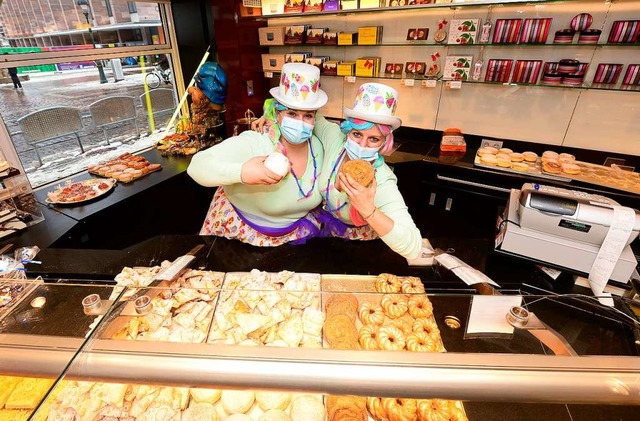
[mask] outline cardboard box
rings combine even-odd
[[[442,80],[457,80],[466,81],[469,79],[469,75],[471,64],[473,60],[473,56],[447,56],[445,61]]]
[[[259,28],[259,41],[260,45],[270,46],[273,45],[284,45],[285,26],[275,26],[273,27],[265,27]]]
[[[306,0],[304,10],[305,13],[310,12],[319,12],[323,10],[323,0]]]
[[[342,11],[343,10],[353,10],[358,9],[358,0],[341,0]]]
[[[354,62],[342,62],[337,65],[337,75],[340,76],[350,76],[354,75],[356,63]]]
[[[337,75],[337,67],[340,62],[339,60],[328,60],[323,63],[321,70],[321,74],[326,75]]]
[[[310,57],[306,59],[306,63],[318,67],[322,72],[322,67],[324,63],[325,62],[329,60],[329,56],[316,56],[314,57]]]
[[[359,9],[377,8],[382,7],[385,5],[385,0],[360,0],[359,3]]]
[[[449,26],[448,41],[449,44],[475,44],[478,28],[480,24],[480,19],[452,19]]]
[[[339,33],[338,34],[338,45],[353,45],[357,44],[358,38],[358,34],[356,33],[345,32],[341,32]]]
[[[384,73],[387,74],[402,74],[404,68],[404,64],[400,63],[387,63],[385,67]]]
[[[312,56],[312,53],[308,52],[295,52],[293,53],[289,53],[285,54],[285,63],[306,63],[306,59]]]
[[[425,40],[427,39],[429,31],[429,28],[409,28],[408,30],[406,39],[410,41]]]
[[[336,32],[324,32],[323,35],[323,44],[328,45],[337,45],[338,43],[338,33]]]
[[[378,75],[379,69],[380,57],[364,57],[356,60],[355,75],[361,77],[373,77]]]
[[[310,25],[296,25],[294,26],[287,26],[285,30],[284,39],[284,44],[304,44],[306,36],[306,32]]]
[[[262,66],[264,71],[280,71],[285,62],[285,54],[262,54]]]
[[[322,10],[325,11],[335,11],[340,10],[340,0],[325,0],[323,3]]]
[[[426,63],[424,62],[407,62],[405,68],[405,72],[409,75],[420,75],[424,74],[426,67]]]
[[[303,13],[305,4],[304,0],[286,0],[284,7],[284,13]]]
[[[286,0],[261,0],[262,10],[262,15],[275,15],[284,13],[284,7]]]
[[[357,38],[358,45],[376,45],[381,43],[382,37],[382,26],[371,26],[369,27],[362,27],[358,28],[358,40]]]
[[[309,44],[322,44],[323,42],[323,34],[329,29],[327,28],[309,28],[308,30],[307,28],[306,39],[306,43]]]

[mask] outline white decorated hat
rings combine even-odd
[[[365,83],[359,88],[352,108],[343,107],[344,116],[363,120],[380,124],[389,125],[394,130],[401,126],[402,122],[400,118],[394,116],[397,106],[398,96],[398,92],[394,89],[386,85],[377,83]]]
[[[328,100],[327,94],[319,88],[320,84],[320,71],[318,67],[302,63],[288,63],[283,65],[279,86],[271,89],[270,94],[280,103],[291,109],[300,110],[317,110],[326,104]]]

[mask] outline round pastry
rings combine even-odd
[[[573,175],[578,174],[579,174],[581,170],[579,166],[575,164],[571,163],[563,163],[562,166],[562,171],[565,173]]]
[[[325,310],[327,315],[336,314],[344,314],[350,317],[354,321],[357,314],[358,306],[358,300],[353,294],[349,293],[342,293],[338,294],[333,294],[327,301]]]
[[[493,155],[482,155],[481,158],[481,162],[488,165],[496,165],[498,161],[496,157]]]
[[[511,166],[511,161],[509,157],[502,156],[498,156],[497,160],[497,164],[499,167],[506,168],[510,168]]]
[[[340,420],[349,421],[366,421],[367,419],[366,398],[355,396],[346,396],[328,395],[326,399],[326,404],[329,417],[328,416],[329,421],[336,421]]]
[[[495,156],[498,160],[502,159],[506,160],[511,161],[511,159],[510,154],[500,153],[500,152]]]
[[[220,398],[222,391],[218,389],[196,388],[191,388],[189,391],[194,401],[200,403],[208,403],[212,404],[218,401]]]
[[[373,166],[368,162],[364,160],[350,160],[341,165],[340,172],[346,175],[350,175],[354,181],[363,186],[368,187],[374,179],[375,175],[375,171]]]
[[[488,147],[483,147],[478,150],[478,155],[485,155],[487,154],[494,155],[498,153],[498,149],[497,149],[493,147],[490,147],[486,146]]]
[[[328,316],[325,322],[324,329],[324,336],[328,343],[333,346],[341,342],[349,341],[350,342],[357,342],[358,334],[357,330],[353,321],[350,317],[344,314],[333,314]]]
[[[325,421],[327,414],[322,399],[312,395],[299,395],[294,397],[291,404],[290,413],[292,421]]]
[[[390,320],[389,325],[390,326],[398,328],[401,331],[406,335],[412,333],[413,331],[413,320],[411,320],[405,317],[403,317],[398,319],[392,320]]]
[[[230,414],[245,413],[251,408],[255,399],[254,392],[250,391],[234,390],[223,390],[221,397],[221,402],[226,412]]]
[[[529,166],[526,164],[522,162],[512,162],[511,164],[511,168],[517,171],[526,172],[530,171],[529,170]]]
[[[380,327],[378,334],[378,344],[381,350],[385,350],[398,351],[404,349],[406,342],[405,335],[397,328],[388,326]]]
[[[408,308],[407,297],[397,294],[388,294],[383,297],[381,304],[385,314],[390,318],[394,319],[398,318],[402,316],[407,312]]]
[[[272,409],[276,409],[285,410],[288,406],[291,400],[291,393],[274,392],[262,391],[256,393],[255,398],[258,405],[263,411],[267,411]]]
[[[545,160],[557,160],[559,156],[557,152],[551,151],[547,150],[549,151],[545,151],[542,155],[542,158]]]
[[[396,293],[401,291],[402,284],[396,275],[385,273],[381,273],[377,278],[375,283],[376,291],[384,293]]]
[[[429,318],[417,319],[413,324],[413,332],[418,333],[423,332],[429,335],[432,335],[437,337],[440,333],[436,323]]]
[[[373,397],[368,397],[366,400],[366,406],[369,412],[373,418],[377,421],[387,420],[388,417],[384,408],[382,404],[381,398]]]
[[[272,409],[263,413],[258,419],[258,421],[291,421],[291,417],[282,410],[278,409]]]
[[[245,414],[233,414],[226,418],[226,421],[252,421],[252,418],[249,416]]]
[[[498,154],[505,154],[509,155],[513,153],[513,150],[509,148],[501,148],[498,150]]]
[[[431,335],[429,335],[424,332],[420,332],[407,335],[406,340],[406,346],[409,351],[418,352],[437,352],[438,348],[438,343],[436,339]]]
[[[573,163],[575,160],[576,159],[574,155],[566,153],[560,153],[559,156],[558,160],[562,163]]]
[[[382,398],[382,404],[387,414],[390,421],[411,421],[417,419],[417,403],[415,399],[393,398]]]
[[[433,306],[427,296],[422,294],[414,295],[409,298],[408,305],[408,309],[409,313],[412,317],[416,319],[430,317],[433,315]]]
[[[542,167],[543,171],[553,174],[560,174],[562,171],[562,166],[556,161],[548,161],[544,162],[543,160]]]
[[[366,324],[360,329],[359,336],[359,342],[363,349],[370,350],[375,350],[379,349],[378,342],[378,338],[379,326],[374,324]]]
[[[522,153],[511,153],[510,156],[512,162],[522,162],[524,159],[524,157]]]
[[[209,403],[193,403],[181,414],[181,419],[185,421],[199,421],[203,420],[218,421],[218,416],[216,411],[213,405]]]
[[[282,177],[288,174],[290,169],[290,164],[289,160],[286,156],[281,153],[276,151],[267,156],[264,162],[265,167]]]
[[[523,157],[526,162],[536,162],[538,158],[538,156],[535,152],[527,151],[522,153]]]
[[[342,340],[341,340],[331,345],[332,350],[333,349],[344,350],[357,350],[358,348],[358,344],[356,340],[353,340],[349,338],[346,339]]]
[[[374,305],[369,302],[365,302],[361,304],[358,314],[363,324],[370,324],[381,325],[384,321],[384,314],[381,307],[378,305]]]
[[[416,277],[407,277],[402,280],[401,287],[401,291],[404,293],[424,293],[425,291],[424,286],[420,278]]]

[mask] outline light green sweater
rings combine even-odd
[[[285,176],[279,183],[272,185],[246,185],[241,182],[241,172],[244,162],[256,156],[265,156],[277,149],[268,136],[251,131],[245,131],[238,136],[229,138],[221,143],[194,155],[186,172],[199,184],[208,187],[223,186],[229,201],[250,221],[263,226],[276,227],[285,227],[304,217],[311,210],[318,206],[322,199],[317,186],[313,187],[314,164],[311,152],[312,148],[319,175],[324,155],[322,146],[317,138],[313,135],[306,171],[299,179],[302,190],[305,194],[313,188],[312,194],[307,198],[303,198],[299,191],[296,181],[292,174]]]
[[[375,177],[377,186],[374,205],[394,222],[393,230],[381,238],[391,249],[404,257],[410,259],[418,257],[421,250],[421,235],[412,218],[397,186],[397,178],[385,162],[376,169]],[[340,164],[339,159],[343,151],[346,138],[338,125],[327,121],[324,117],[317,115],[314,129],[314,133],[321,141],[325,151],[325,157],[321,175],[318,180],[318,186],[329,211],[343,222],[353,225],[349,213],[349,205],[343,206],[340,210],[336,210],[348,200],[347,194],[337,191],[334,186]]]

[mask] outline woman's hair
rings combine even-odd
[[[349,117],[341,123],[340,127],[343,133],[346,135],[352,130],[367,130],[376,126],[385,138],[385,143],[380,150],[380,153],[386,153],[392,149],[394,141],[393,132],[391,126],[389,125],[380,124]]]
[[[276,100],[272,98],[265,101],[263,107],[263,114],[266,119],[273,122],[270,126],[268,135],[273,142],[277,142],[280,138],[280,129],[278,125],[277,120],[276,112],[285,110],[288,108],[281,104]]]

